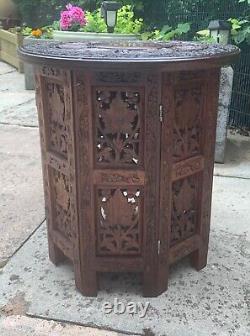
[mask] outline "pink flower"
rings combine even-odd
[[[73,25],[80,25],[81,27],[85,25],[86,25],[87,21],[85,16],[85,12],[79,7],[70,5],[69,3],[66,7],[66,10],[62,11],[61,13],[60,24],[60,28],[63,30],[69,30],[71,29]]]
[[[60,24],[60,28],[63,30],[68,30],[70,28],[71,22],[70,16],[68,11],[63,11],[61,14]]]

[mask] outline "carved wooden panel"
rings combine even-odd
[[[46,122],[48,134],[48,146],[50,150],[66,158],[68,153],[68,132],[66,123],[65,119],[66,115],[65,103],[64,90],[64,86],[59,82],[50,79],[46,79],[44,82],[46,93],[46,102],[47,122]]]
[[[201,178],[204,167],[204,159],[203,155],[204,149],[204,131],[205,126],[204,122],[205,110],[205,93],[206,83],[204,80],[204,73],[200,72],[183,72],[176,75],[176,82],[174,88],[174,92],[172,101],[174,117],[173,128],[173,150],[172,185],[172,203],[171,224],[170,247],[175,246],[185,241],[196,234],[199,230],[198,215],[199,217],[199,194],[201,186]]]
[[[159,106],[161,102],[161,74],[155,71],[147,74],[146,81],[146,90],[145,95],[146,99],[145,112],[145,182],[144,193],[145,197],[144,218],[143,226],[144,228],[144,282],[144,294],[152,296],[153,294],[161,291],[161,287],[165,285],[162,272],[159,267],[158,240],[159,229],[158,225],[159,221],[159,191],[160,151],[160,133]]]
[[[53,221],[53,229],[58,231],[67,239],[72,240],[75,236],[75,230],[72,219],[71,214],[71,210],[70,187],[70,182],[68,177],[62,173],[52,168],[49,169],[50,175],[50,182],[51,192],[53,196],[53,215],[52,213]]]
[[[125,70],[96,72],[99,70],[60,70],[48,67],[41,67],[37,76],[37,91],[43,162],[45,193],[48,224],[50,258],[56,263],[62,259],[64,254],[73,260],[77,286],[85,295],[97,295],[97,273],[109,271],[134,271],[143,272],[144,295],[155,296],[166,290],[170,263],[179,259],[185,255],[195,252],[196,265],[199,269],[205,264],[208,242],[211,196],[212,171],[214,138],[216,119],[215,115],[218,84],[215,80],[211,100],[208,79],[211,83],[215,72],[179,73],[162,73],[156,69],[126,74]],[[160,106],[163,111],[163,121],[159,119]]]
[[[171,246],[177,244],[195,234],[197,229],[198,203],[198,198],[199,176],[194,175],[178,181],[173,183],[172,192],[172,202],[173,206],[172,211],[171,236]]]
[[[77,232],[76,186],[74,142],[73,131],[73,114],[71,102],[71,80],[69,71],[51,67],[44,66],[36,68],[37,98],[37,104],[39,115],[39,121],[41,140],[44,181],[45,198],[46,206],[46,218],[48,227],[49,243],[49,250],[51,259],[56,260],[60,254],[58,248],[71,259],[73,258],[73,248]]]
[[[50,215],[49,217],[50,201],[48,173],[46,162],[47,158],[46,147],[45,124],[44,112],[43,103],[43,94],[44,96],[41,74],[41,69],[36,67],[35,72],[35,76],[36,88],[35,86],[36,94],[36,103],[38,114],[39,130],[40,134],[41,154],[42,163],[43,181],[44,192],[45,208],[45,215],[47,219],[47,224],[49,227],[50,223]]]
[[[186,159],[193,156],[201,154],[202,150],[201,146],[202,132],[202,114],[204,105],[204,101],[203,88],[200,82],[189,82],[185,85],[177,85],[174,95],[175,107],[175,117],[173,133],[173,158],[175,162]]]
[[[199,216],[198,220],[199,224],[199,233],[202,243],[202,247],[193,254],[193,265],[199,270],[206,266],[207,262],[208,247],[209,241],[210,222],[211,214],[212,187],[213,181],[214,155],[215,149],[216,129],[218,105],[218,98],[220,79],[220,69],[212,69],[206,72],[206,97],[204,119],[204,126],[205,130],[203,136],[204,150],[203,148],[204,162],[204,168],[200,184],[201,190],[198,201],[199,207]]]
[[[100,88],[96,88],[94,91],[94,103],[95,125],[95,157],[97,165],[117,167],[119,166],[134,167],[143,165],[143,107],[143,95],[140,89],[134,89]]]
[[[75,71],[73,77],[74,103],[75,109],[74,111],[75,125],[74,133],[76,138],[76,173],[78,177],[77,182],[78,215],[79,219],[79,227],[78,244],[76,244],[76,259],[75,264],[76,284],[81,291],[84,287],[84,292],[88,295],[96,295],[97,291],[97,281],[94,270],[95,260],[95,231],[93,191],[92,174],[92,162],[93,158],[92,137],[92,124],[91,95],[90,76],[88,71],[80,70],[82,71]]]
[[[138,255],[141,251],[142,229],[142,215],[143,197],[141,189],[134,187],[129,187],[120,189],[111,188],[103,188],[97,190],[97,226],[96,230],[97,238],[97,255]]]

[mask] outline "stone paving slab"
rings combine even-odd
[[[8,64],[1,61],[0,62],[0,75],[2,75],[10,73],[16,72],[16,69],[11,66]]]
[[[225,158],[225,164],[215,164],[215,175],[222,176],[235,177],[246,178],[250,179],[250,137],[244,136],[237,134],[230,134],[229,131],[228,135]]]
[[[42,180],[39,137],[37,128],[28,128],[0,125],[0,186],[0,266],[6,262],[10,256],[14,253],[45,218],[44,211],[44,206]]]
[[[2,116],[8,109],[12,109],[22,105],[34,99],[34,94],[19,92],[4,92],[6,93],[0,92],[1,101],[0,102],[0,116]],[[1,119],[0,121],[1,123]]]
[[[91,328],[69,325],[64,323],[60,323],[52,321],[48,321],[40,319],[25,317],[27,316],[20,316],[10,316],[0,319],[0,335],[7,336],[121,336],[121,334],[119,333]]]
[[[4,268],[0,277],[0,305],[5,312],[11,298],[22,295],[24,299],[26,308],[26,314],[30,316],[62,321],[76,322],[88,326],[103,328],[125,333],[166,336],[249,336],[248,309],[250,305],[250,262],[250,251],[247,244],[247,226],[245,220],[250,217],[250,208],[246,208],[246,217],[240,218],[240,213],[235,206],[244,201],[245,189],[250,190],[250,181],[238,180],[241,190],[234,191],[233,179],[215,177],[212,227],[208,266],[204,270],[197,272],[190,266],[187,260],[183,261],[172,267],[170,277],[169,290],[157,298],[149,299],[142,297],[140,277],[131,274],[115,275],[109,274],[101,277],[100,291],[97,298],[86,298],[76,291],[72,266],[66,263],[56,267],[48,260],[46,230],[44,225],[40,228]],[[102,309],[104,302],[109,302],[113,303],[115,298],[124,303],[132,302],[151,303],[145,318],[140,318],[138,314],[131,315],[126,313],[120,315],[115,313],[105,314]],[[224,198],[224,202],[218,203],[222,190],[231,190],[231,198]]]
[[[12,72],[6,73],[3,74],[0,74],[0,92],[14,92],[23,91],[25,90],[24,85],[24,75],[19,73],[16,71]],[[2,67],[2,63],[0,61],[0,68]],[[32,90],[31,92],[27,91],[27,93],[32,93]]]
[[[30,94],[24,93],[9,93],[1,94],[0,92],[0,98],[2,98],[0,105],[0,124],[8,124],[13,125],[34,127],[38,127],[38,119],[35,100],[34,93]]]
[[[214,177],[213,205],[212,210],[213,222],[216,227],[220,229],[225,230],[229,232],[237,235],[246,234],[250,233],[250,180],[228,178],[222,177]],[[250,235],[249,240],[250,242]]]

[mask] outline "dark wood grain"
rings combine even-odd
[[[203,122],[206,128],[205,129],[202,140],[203,144],[204,168],[201,178],[199,193],[199,197],[198,232],[201,239],[201,243],[200,248],[193,253],[192,258],[192,262],[195,268],[199,270],[205,267],[207,263],[208,248],[209,240],[211,210],[212,192],[215,146],[217,117],[218,105],[219,83],[220,73],[219,69],[215,69],[211,71],[208,71],[206,77],[206,88],[204,93],[205,97],[205,110]]]
[[[41,144],[45,202],[48,232],[49,257],[56,266],[67,257],[74,265],[76,287],[86,296],[97,296],[99,272],[138,272],[143,274],[143,295],[150,297],[158,296],[167,289],[170,265],[190,254],[193,266],[198,270],[206,266],[209,240],[215,139],[220,66],[235,58],[238,50],[229,50],[210,58],[197,54],[196,58],[179,59],[164,57],[153,62],[153,58],[121,60],[117,58],[113,63],[108,60],[69,60],[28,54],[22,51],[23,57],[39,64],[36,68],[36,94]]]

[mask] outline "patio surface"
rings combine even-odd
[[[156,299],[146,299],[141,297],[141,279],[137,276],[129,274],[119,275],[110,274],[101,277],[100,291],[97,298],[85,298],[75,290],[72,266],[66,263],[56,267],[48,260],[45,216],[43,208],[43,196],[40,157],[39,138],[34,96],[34,91],[24,91],[24,77],[7,65],[0,62],[0,214],[0,335],[7,336],[72,336],[84,335],[111,336],[120,335],[173,336],[250,336],[250,330],[250,202],[250,138],[229,134],[225,165],[216,165],[214,183],[210,247],[208,265],[204,270],[197,272],[192,269],[187,259],[171,268],[169,290]],[[113,303],[116,298],[123,303],[133,302],[145,304],[149,301],[149,308],[145,317],[141,318],[138,313],[132,315],[128,313],[120,314],[113,312],[105,314],[102,308],[105,302]]]

